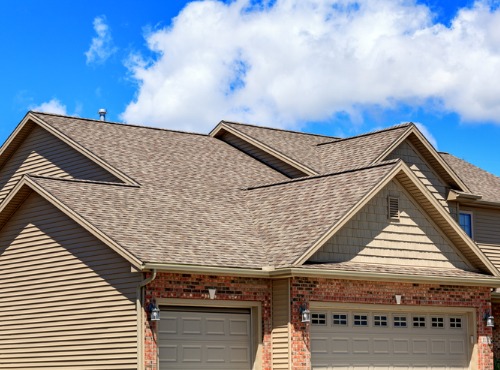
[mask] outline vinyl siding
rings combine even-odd
[[[476,242],[487,244],[496,244],[500,245],[500,211],[491,209],[460,206],[460,211],[472,212],[473,218],[473,237]]]
[[[289,310],[290,304],[289,283],[289,279],[273,280],[272,316],[272,322],[273,326],[272,333],[272,369],[290,369],[290,349],[289,345],[290,341],[290,330],[289,326],[290,318]]]
[[[258,148],[244,140],[230,133],[226,132],[218,138],[233,146],[254,158],[262,162],[272,168],[278,171],[291,178],[296,178],[306,176],[306,174],[294,167],[282,161],[268,153]]]
[[[0,169],[0,202],[5,198],[8,193],[20,179],[26,173],[65,178],[72,178],[90,180],[117,182],[122,182],[98,165],[40,127],[36,125],[31,132],[12,155],[4,164]]]
[[[472,212],[473,218],[472,217],[473,238],[483,252],[494,265],[500,270],[500,211],[492,209],[468,207],[461,206],[459,210],[463,211]]]
[[[354,262],[399,265],[409,265],[428,267],[436,267],[470,269],[465,260],[436,226],[397,181],[393,180],[381,191],[314,255],[310,258],[310,262],[341,262],[350,261]],[[400,220],[389,220],[387,201],[389,196],[399,198]]]
[[[446,208],[449,208],[446,200],[447,192],[446,184],[436,173],[432,168],[422,157],[418,152],[418,151],[409,141],[405,141],[399,145],[386,159],[391,159],[400,158],[408,165],[419,179],[442,205]]]
[[[0,370],[13,369],[137,369],[137,316],[135,303],[136,288],[141,278],[140,273],[132,273],[130,264],[38,195],[33,192],[0,231],[0,345]]]

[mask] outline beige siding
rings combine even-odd
[[[313,256],[310,260],[314,262],[342,262],[349,261],[365,263],[435,267],[470,269],[463,258],[451,243],[429,219],[425,213],[395,179],[390,183],[378,194]],[[399,198],[400,220],[388,220],[388,211],[387,200],[389,196]]]
[[[135,302],[137,285],[141,278],[140,274],[131,272],[130,264],[38,195],[33,192],[0,231],[0,369],[137,369],[137,318]]]
[[[289,320],[290,315],[289,310],[290,306],[289,285],[288,279],[273,280],[272,316],[272,322],[273,326],[272,333],[272,369],[289,369],[290,363],[290,350],[289,346],[290,340]]]
[[[40,127],[36,125],[25,140],[0,169],[0,203],[24,174],[28,173],[49,176],[55,176],[63,178],[72,178],[90,180],[122,182],[98,165]]]
[[[427,188],[440,202],[446,209],[448,206],[446,201],[447,193],[446,183],[441,179],[427,162],[423,158],[409,141],[403,141],[386,159],[391,159],[400,158],[408,165]]]
[[[306,174],[292,166],[282,161],[277,158],[232,134],[226,132],[218,138],[237,148],[247,154],[273,168],[291,178],[296,178],[306,176]]]
[[[460,206],[460,211],[472,212],[473,218],[473,238],[477,243],[492,244],[500,244],[500,211],[491,209]]]

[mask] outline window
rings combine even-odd
[[[326,314],[324,313],[312,313],[311,316],[311,321],[312,325],[326,325]]]
[[[472,214],[471,212],[467,212],[461,211],[459,215],[459,223],[462,229],[466,232],[468,236],[472,238]]]
[[[462,326],[462,319],[458,317],[452,317],[448,320],[450,320],[450,328],[461,328]]]
[[[394,316],[393,319],[393,326],[396,327],[401,327],[399,328],[405,327],[403,328],[407,327],[407,320],[406,316]]]
[[[379,315],[375,315],[373,318],[375,327],[387,327],[388,325],[388,323],[387,316]]]
[[[431,320],[431,326],[434,328],[444,328],[444,318],[442,317],[432,317]]]
[[[347,314],[333,314],[333,325],[336,326],[347,326],[347,323],[348,319]]]
[[[388,200],[388,218],[392,220],[398,220],[399,218],[399,198],[395,197],[390,197],[389,195]]]
[[[414,316],[413,319],[413,327],[417,328],[421,328],[426,326],[426,318],[422,316]]]
[[[354,322],[354,326],[368,326],[368,316],[366,315],[354,315],[353,322]]]

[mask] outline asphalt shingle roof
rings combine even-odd
[[[249,268],[291,266],[389,174],[398,162],[372,163],[408,130],[409,124],[347,139],[341,139],[225,122],[231,127],[318,171],[321,175],[292,180],[219,139],[211,136],[38,113],[32,113],[69,140],[80,145],[136,182],[137,186],[31,176],[33,181],[143,262]]]
[[[481,201],[500,202],[500,178],[466,161],[447,153],[440,153],[441,156],[468,187],[473,194],[482,195]]]

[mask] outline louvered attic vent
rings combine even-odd
[[[395,197],[388,197],[388,218],[394,220],[399,220],[399,198]]]

